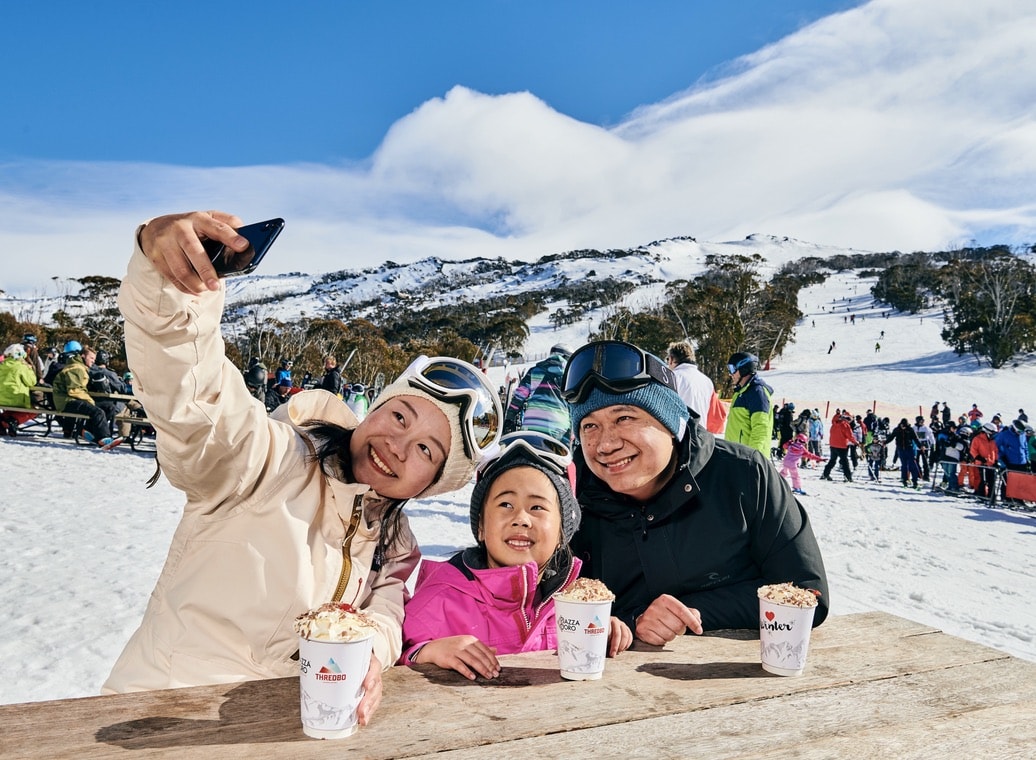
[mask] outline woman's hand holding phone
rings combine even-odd
[[[244,252],[237,251],[216,240],[206,240],[202,242],[218,277],[240,276],[251,273],[257,268],[284,227],[284,219],[276,218],[237,228],[236,232],[248,241],[249,245]]]
[[[140,245],[144,254],[160,272],[181,292],[194,295],[220,289],[217,273],[203,244],[203,240],[217,241],[237,252],[246,251],[251,243],[235,230],[243,225],[241,219],[236,216],[218,211],[210,211],[168,215],[155,218],[146,224],[140,232]]]

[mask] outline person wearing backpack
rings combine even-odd
[[[112,370],[108,366],[110,359],[110,353],[104,350],[99,350],[96,355],[94,364],[89,370],[89,381],[86,389],[92,394],[127,394],[127,389],[122,379]],[[104,412],[109,424],[109,431],[113,436],[116,431],[115,416],[125,410],[126,406],[122,401],[103,397],[94,397],[95,404]],[[124,437],[128,435],[129,423],[123,423],[126,429]]]
[[[503,430],[505,434],[521,430],[530,430],[542,433],[562,442],[568,447],[574,445],[569,407],[561,395],[560,382],[571,352],[563,345],[557,344],[551,348],[548,356],[528,370],[515,388],[505,413]]]
[[[337,365],[337,359],[333,356],[326,356],[324,363],[325,372],[318,387],[334,394],[342,399],[344,385],[340,370]]]

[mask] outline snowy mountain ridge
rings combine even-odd
[[[305,318],[373,318],[382,307],[404,303],[412,309],[550,289],[564,283],[601,281],[610,278],[635,282],[635,289],[623,302],[633,304],[655,298],[666,282],[694,277],[704,269],[706,256],[759,255],[765,262],[761,270],[766,277],[787,262],[807,257],[825,258],[866,252],[822,245],[769,235],[753,235],[741,241],[710,243],[684,237],[657,240],[632,249],[582,250],[546,255],[533,262],[478,258],[453,261],[432,257],[406,264],[386,262],[374,267],[313,274],[294,272],[254,274],[227,280],[227,315],[232,320],[260,304],[265,317],[287,322]],[[0,293],[0,312],[7,311],[24,321],[46,321],[60,308],[72,314],[87,307],[74,297],[75,284],[55,277],[48,287],[52,292],[38,292],[23,296]],[[275,264],[277,252],[274,248],[264,265]]]

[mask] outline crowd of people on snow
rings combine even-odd
[[[946,402],[932,404],[928,417],[917,415],[912,423],[904,417],[894,426],[888,417],[880,417],[870,408],[864,416],[837,408],[829,421],[828,439],[829,457],[820,478],[831,481],[833,469],[839,467],[846,482],[851,482],[860,462],[864,463],[869,480],[880,482],[884,473],[897,469],[902,486],[919,488],[922,481],[932,481],[934,486],[953,494],[968,492],[981,497],[1003,497],[1006,472],[1036,473],[1036,434],[1023,408],[1009,423],[999,412],[987,420],[977,404],[955,418]],[[775,413],[772,457],[782,461],[782,474],[790,473],[796,493],[803,493],[791,467],[808,467],[819,459],[825,434],[824,422],[818,409],[806,409],[797,414],[794,402],[787,402]]]
[[[0,408],[0,436],[17,436],[21,426],[32,423],[40,414],[57,413],[64,437],[73,438],[79,431],[85,441],[108,451],[121,444],[133,427],[132,417],[144,418],[142,406],[133,396],[133,374],[128,370],[121,375],[110,368],[110,352],[83,345],[77,340],[68,340],[60,351],[55,346],[39,352],[37,336],[30,333],[24,335],[21,341],[8,346],[0,359]]]
[[[25,334],[20,342],[9,345],[0,356],[0,407],[9,407],[0,411],[0,436],[17,436],[20,428],[35,421],[40,414],[62,413],[57,416],[64,438],[73,438],[78,434],[86,441],[108,450],[120,445],[130,434],[134,417],[146,420],[140,401],[116,397],[133,395],[133,372],[128,370],[120,375],[110,368],[111,355],[75,340],[67,341],[61,349],[50,347],[40,352],[35,334]],[[264,404],[268,413],[287,402],[290,396],[304,390],[322,388],[341,398],[360,420],[365,416],[378,390],[358,382],[349,383],[343,379],[335,356],[326,356],[323,375],[317,379],[307,370],[297,382],[292,373],[294,362],[283,358],[276,371],[271,373],[260,359],[252,359],[243,373],[248,390]],[[61,415],[82,415],[82,418]]]
[[[297,382],[293,374],[294,361],[283,357],[276,370],[271,373],[261,359],[253,357],[243,372],[247,388],[251,394],[263,402],[269,414],[288,401],[291,396],[305,390],[323,389],[343,400],[360,420],[365,416],[379,389],[360,382],[348,382],[343,378],[335,356],[329,355],[324,358],[323,374],[318,378],[311,371],[305,371]]]

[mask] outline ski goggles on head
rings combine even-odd
[[[608,340],[588,344],[575,351],[569,359],[562,380],[562,396],[569,403],[583,403],[595,387],[614,394],[621,394],[644,387],[654,381],[676,391],[675,379],[671,369],[659,358],[631,344],[620,341]]]
[[[753,361],[755,361],[751,358],[747,357],[740,361],[736,364],[727,364],[728,373],[732,375],[737,372],[743,367],[749,364]]]
[[[498,441],[502,415],[499,399],[478,370],[466,362],[450,357],[435,357],[419,356],[401,375],[413,388],[423,391],[436,400],[457,405],[461,408],[461,428],[464,439],[465,450],[469,458],[477,461]]]
[[[504,435],[500,440],[498,446],[487,454],[476,470],[478,480],[482,478],[485,473],[498,463],[513,456],[517,452],[522,452],[530,456],[549,469],[558,474],[567,477],[572,460],[571,451],[565,444],[544,434],[534,431],[522,430]]]

